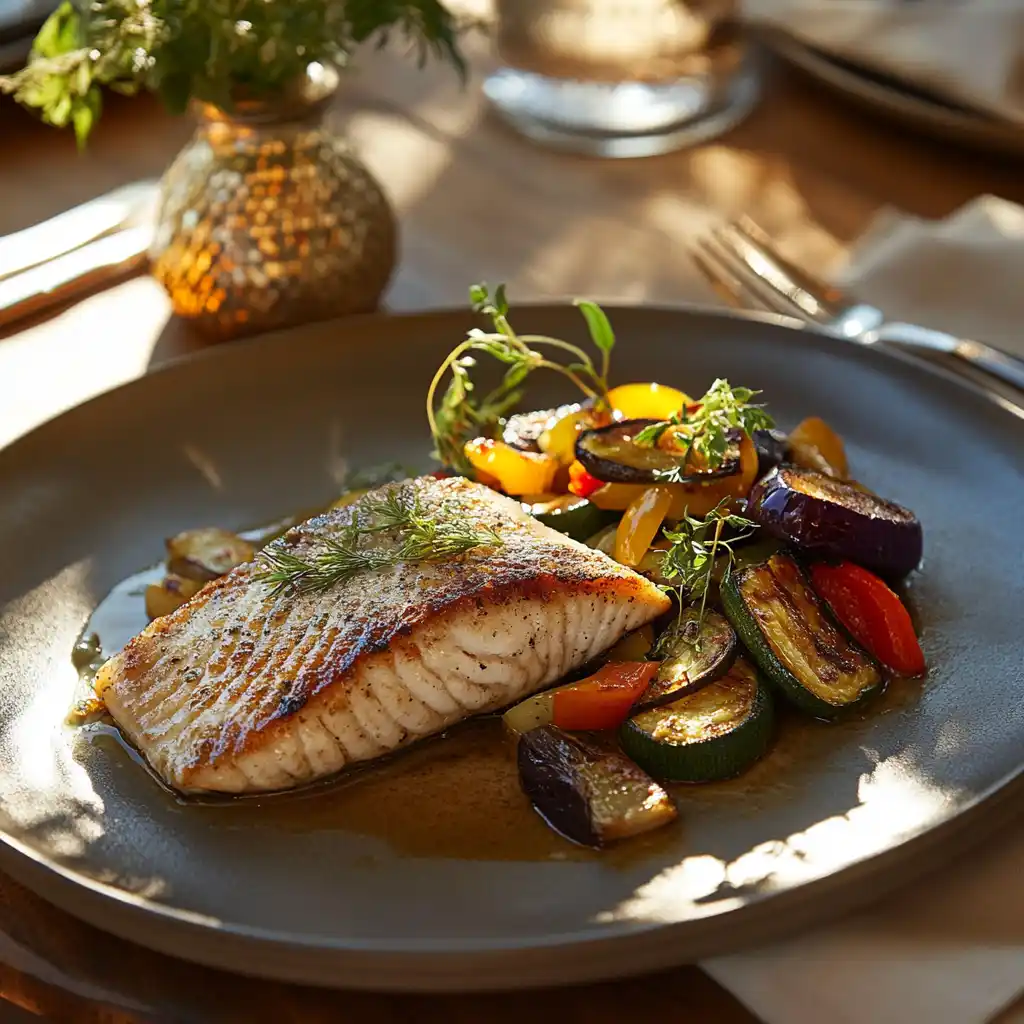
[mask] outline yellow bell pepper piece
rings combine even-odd
[[[654,639],[653,627],[648,624],[639,629],[627,634],[602,656],[603,661],[640,661],[645,660],[653,645]]]
[[[559,467],[558,461],[546,455],[522,451],[498,440],[479,438],[466,443],[464,450],[469,461],[481,475],[496,480],[500,489],[507,494],[516,496],[549,492],[553,490],[555,476]]]
[[[581,431],[588,428],[592,412],[588,409],[581,409],[569,413],[554,422],[543,431],[538,439],[538,445],[542,452],[554,458],[564,465],[569,465],[574,461],[576,439]]]
[[[848,462],[843,442],[825,421],[817,417],[811,417],[802,421],[788,436],[794,463],[844,480],[849,474]]]
[[[619,563],[632,567],[637,566],[643,558],[661,527],[673,501],[673,494],[665,486],[654,486],[645,489],[626,509],[617,529],[615,545],[615,558]]]
[[[647,418],[659,420],[667,419],[693,401],[689,395],[677,389],[651,382],[621,385],[610,390],[608,394],[609,405],[619,414],[618,418],[625,419]]]

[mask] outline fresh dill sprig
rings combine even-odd
[[[352,521],[338,536],[325,539],[323,550],[305,560],[276,543],[265,548],[258,556],[263,565],[254,578],[270,586],[274,595],[287,591],[298,593],[322,592],[363,573],[407,563],[446,560],[480,547],[500,547],[504,542],[494,529],[475,525],[454,509],[443,505],[428,511],[417,496],[404,488],[393,488],[365,498],[354,507]],[[380,542],[369,541],[377,535],[391,532],[395,535]]]
[[[607,317],[597,304],[584,300],[575,301],[587,324],[591,338],[600,356],[599,367],[587,351],[564,340],[542,335],[519,335],[511,326],[504,285],[497,286],[492,297],[487,284],[479,283],[469,288],[473,310],[490,318],[492,327],[490,333],[477,328],[469,331],[466,339],[453,349],[441,364],[429,387],[426,402],[427,416],[435,446],[434,457],[457,472],[471,477],[474,471],[464,453],[464,444],[477,436],[490,436],[503,416],[518,404],[522,396],[521,385],[535,369],[550,369],[566,377],[588,398],[603,404],[607,395],[611,352],[615,343],[615,337]],[[476,399],[470,371],[475,364],[474,352],[483,352],[508,366],[501,382],[480,400]],[[554,349],[567,353],[571,361],[562,363],[546,357],[538,348]],[[435,395],[445,374],[451,372],[451,380],[438,405]]]
[[[679,477],[683,476],[688,462],[698,461],[713,470],[721,466],[729,450],[732,438],[737,430],[751,437],[756,429],[770,429],[775,423],[763,406],[751,402],[760,392],[744,387],[732,387],[726,379],[716,379],[699,401],[689,408],[685,407],[669,419],[648,425],[633,438],[633,443],[643,447],[663,446],[663,438],[671,431],[672,447],[678,450],[680,457]],[[672,471],[666,471],[662,478],[672,483]]]
[[[757,528],[753,521],[729,512],[727,498],[723,500],[703,518],[691,517],[687,512],[674,531],[665,530],[665,538],[671,543],[660,565],[660,574],[672,584],[668,588],[677,594],[681,615],[687,605],[699,605],[696,628],[692,634],[698,644],[717,557],[724,555],[726,559],[722,579],[728,579],[735,557],[733,545],[751,536]],[[741,532],[737,535],[727,539],[722,536],[726,526]]]

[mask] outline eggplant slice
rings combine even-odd
[[[762,477],[773,469],[787,460],[789,447],[788,436],[782,431],[775,429],[759,429],[754,431],[752,439],[758,458],[758,478]]]
[[[869,493],[857,487],[821,473],[792,466],[779,466],[754,486],[748,500],[747,515],[773,536],[814,557],[849,560],[889,578],[901,578],[915,569],[922,559],[923,537],[920,522],[910,510]]]
[[[580,736],[568,734],[550,724],[523,733],[518,740],[517,755],[522,788],[538,812],[550,826],[568,839],[582,845],[596,847],[661,827],[677,818],[676,806],[664,789],[638,766],[617,750],[606,749]]]
[[[695,608],[688,608],[666,631],[659,640],[658,647],[664,658],[656,676],[638,700],[636,710],[641,711],[675,701],[698,690],[726,673],[737,655],[738,641],[735,632],[726,618],[714,610],[706,610],[698,629],[699,611]]]
[[[576,442],[576,458],[591,475],[602,481],[613,483],[652,484],[663,480],[662,475],[680,469],[684,457],[657,447],[639,446],[632,439],[645,428],[660,421],[649,419],[623,420],[608,426],[582,432]],[[730,438],[730,447],[721,465],[715,469],[679,476],[672,482],[685,483],[699,483],[733,475],[740,470],[739,435]]]

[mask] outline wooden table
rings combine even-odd
[[[395,311],[464,303],[469,282],[506,280],[513,299],[576,294],[629,301],[718,301],[688,263],[685,240],[712,219],[748,212],[773,233],[793,256],[816,266],[835,264],[880,208],[890,204],[927,217],[945,215],[972,197],[988,191],[1024,203],[1020,166],[953,150],[868,118],[803,78],[777,68],[761,106],[748,122],[719,142],[677,154],[636,162],[603,162],[549,153],[510,134],[488,116],[475,83],[464,93],[444,69],[418,72],[408,63],[380,54],[348,80],[337,113],[390,193],[403,221],[403,260],[386,302]],[[180,963],[113,939],[60,913],[8,880],[0,878],[0,1020],[17,1006],[54,1021],[118,1024],[154,1020],[281,1022],[423,1020],[513,1022],[521,1019],[609,1022],[640,1014],[646,1019],[677,1020],[682,1005],[693,1023],[748,1024],[757,1020],[697,968],[683,968],[662,979],[515,996],[417,997],[340,994],[247,980]],[[137,278],[0,337],[0,445],[64,408],[202,344],[186,326],[171,320],[165,295],[149,278]],[[157,175],[189,135],[186,121],[169,119],[152,100],[112,100],[87,153],[76,156],[73,139],[39,125],[9,103],[0,104],[0,234],[18,229],[128,181]]]

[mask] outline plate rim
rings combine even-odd
[[[434,984],[413,984],[408,991],[508,988],[510,982],[500,969],[466,983],[467,966],[474,956],[551,951],[571,947],[588,949],[628,943],[640,948],[652,937],[695,926],[710,932],[727,919],[771,916],[778,909],[771,897],[715,912],[694,921],[625,921],[603,936],[577,931],[487,939],[350,939],[288,932],[214,920],[200,913],[164,905],[77,873],[4,831],[0,835],[0,856],[4,869],[52,903],[105,929],[148,947],[217,967],[239,970],[239,964],[229,956],[212,955],[197,941],[194,949],[180,943],[183,937],[202,938],[225,949],[259,947],[302,955],[409,958],[425,961],[460,960],[448,973],[462,973],[458,983],[442,971]],[[1024,760],[1015,770],[936,822],[911,833],[883,851],[861,857],[841,868],[787,891],[787,914],[799,921],[795,906],[814,906],[829,889],[850,895],[853,881],[879,864],[913,862],[917,853],[933,849],[932,861],[947,862],[960,848],[949,850],[949,834],[968,833],[967,848],[991,831],[976,824],[988,808],[990,820],[1024,788]],[[800,334],[856,346],[859,357],[885,365],[891,360],[940,377],[984,398],[1024,422],[1024,404],[1007,409],[1008,399],[977,381],[903,351],[863,344],[784,316],[729,310],[698,303],[637,303],[601,301],[608,314],[672,314],[768,324]],[[148,378],[181,372],[203,361],[239,358],[239,354],[294,341],[294,327],[188,353],[161,363],[133,379],[106,390],[43,421],[0,448],[0,470],[5,452],[35,440],[58,423],[115,393],[145,385]],[[424,311],[368,314],[327,323],[341,332],[367,329],[377,322],[466,319],[470,313],[463,307],[441,307]],[[877,898],[930,868],[918,866],[906,879],[894,871],[891,885],[875,886],[865,898],[854,896],[848,909]],[[521,310],[540,316],[567,309],[563,299],[519,303]],[[522,987],[596,977],[590,969],[568,974],[562,968],[557,978],[522,979]],[[637,973],[680,962],[673,948],[661,962],[656,959],[624,967],[623,973]],[[279,971],[264,965],[260,975],[316,982],[293,966],[283,965]],[[179,944],[156,941],[144,927],[155,915]],[[349,987],[380,988],[372,976],[359,974],[337,981]],[[96,910],[117,906],[116,920],[97,920]],[[404,988],[391,980],[384,987],[395,990]],[[948,849],[945,855],[934,856],[934,847]]]

